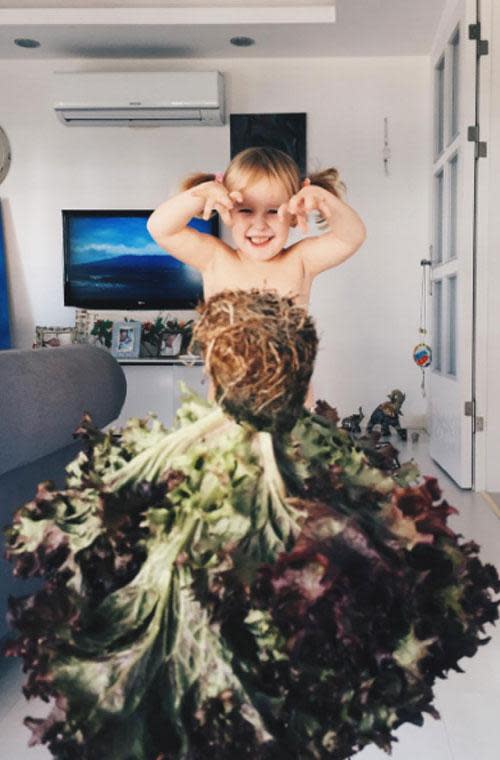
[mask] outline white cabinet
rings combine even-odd
[[[181,393],[179,385],[181,381],[200,395],[206,399],[208,388],[208,379],[204,374],[204,368],[202,364],[188,366],[178,363],[170,363],[164,362],[160,364],[137,360],[136,363],[122,363],[126,375],[127,385],[127,393],[125,403],[119,418],[112,423],[111,427],[121,427],[129,417],[144,417],[150,412],[156,413],[158,417],[167,427],[171,426],[174,420],[176,411],[181,403]]]

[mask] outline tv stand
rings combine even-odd
[[[205,399],[208,391],[208,379],[203,372],[203,362],[200,356],[193,360],[174,357],[158,357],[154,358],[116,359],[124,367],[127,383],[127,396],[120,416],[110,427],[121,427],[131,417],[145,417],[151,412],[156,414],[161,422],[170,428],[173,424],[176,412],[182,402],[181,382]]]
[[[200,357],[196,357],[192,359],[181,359],[177,357],[140,357],[132,359],[128,358],[117,358],[118,363],[122,365],[128,365],[169,366],[183,366],[187,367],[198,366],[203,366],[203,359]]]

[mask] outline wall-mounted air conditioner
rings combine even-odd
[[[68,126],[217,126],[224,124],[224,84],[222,75],[218,72],[54,72],[54,108],[61,122]]]

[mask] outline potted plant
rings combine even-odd
[[[97,319],[94,324],[90,333],[95,339],[95,343],[98,345],[104,346],[109,349],[111,348],[112,340],[112,335],[113,321],[104,319]]]

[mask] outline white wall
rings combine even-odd
[[[51,110],[51,71],[58,70],[152,70],[219,69],[226,77],[228,110],[234,113],[307,111],[307,143],[309,168],[337,165],[348,187],[347,201],[360,213],[368,229],[368,239],[356,255],[340,267],[320,275],[312,289],[311,312],[316,317],[321,341],[314,379],[315,394],[336,406],[342,416],[353,413],[361,403],[367,415],[396,386],[406,392],[403,423],[410,426],[423,426],[426,404],[420,389],[421,373],[411,359],[413,347],[418,342],[420,259],[428,255],[428,170],[431,144],[429,63],[427,57],[360,58],[272,60],[48,61],[29,63],[3,61],[0,73],[1,109],[0,122],[11,140],[13,159],[10,173],[1,188],[14,341],[17,347],[31,346],[34,324],[72,324],[74,310],[63,306],[60,208],[153,208],[175,189],[181,177],[194,170],[222,171],[229,158],[229,124],[221,128],[166,128],[137,130],[122,128],[66,128],[59,123]],[[384,175],[382,157],[384,116],[388,116],[392,154],[390,177]]]

